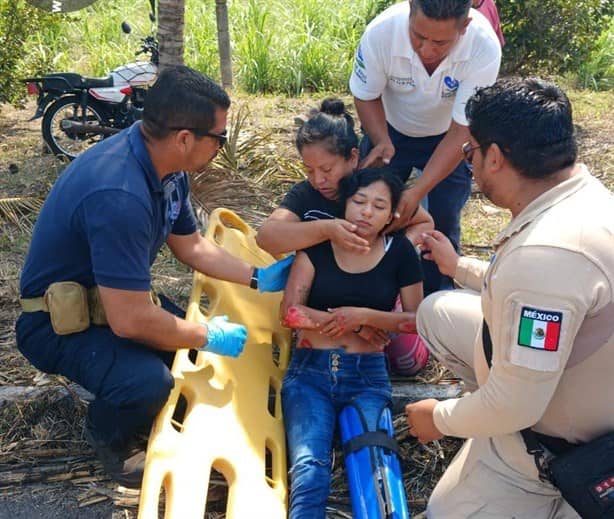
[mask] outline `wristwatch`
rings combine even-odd
[[[258,287],[258,268],[254,267],[250,281],[249,287],[253,289],[257,289]]]

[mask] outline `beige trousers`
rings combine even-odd
[[[432,519],[461,519],[465,518],[488,519],[576,519],[580,516],[564,501],[556,488],[539,480],[532,456],[526,453],[525,445],[519,433],[513,433],[489,438],[474,438],[466,440],[433,491],[427,506],[427,518]],[[476,292],[465,290],[440,291],[427,297],[419,307],[417,319],[418,332],[436,358],[457,375],[463,379],[469,392],[475,390],[477,386],[474,364],[475,351],[482,348],[480,332],[482,317],[480,295]]]

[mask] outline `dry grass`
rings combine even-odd
[[[233,107],[229,147],[210,170],[194,178],[195,203],[201,207],[202,220],[206,222],[206,213],[220,206],[230,207],[255,226],[278,202],[283,194],[302,174],[292,143],[295,116],[305,114],[324,97],[295,99],[238,95]],[[46,481],[51,491],[59,489],[59,482],[70,480],[79,490],[78,504],[84,508],[101,500],[112,499],[127,517],[133,517],[138,495],[117,489],[104,475],[82,437],[84,403],[77,396],[70,394],[61,398],[51,396],[0,408],[0,498],[18,495],[25,489],[20,482]],[[17,314],[18,278],[29,240],[29,228],[36,215],[36,206],[21,205],[13,201],[22,213],[3,219],[0,206],[0,386],[21,386],[62,382],[55,377],[43,377],[16,351],[13,327]],[[0,198],[41,199],[62,170],[62,164],[41,152],[39,121],[27,122],[33,107],[24,112],[3,106],[0,121],[0,175],[2,179]],[[596,176],[612,189],[614,185],[613,160],[614,123],[610,115],[614,110],[614,92],[599,94],[572,93],[576,116],[581,156]],[[395,419],[397,437],[401,445],[405,486],[413,513],[421,510],[435,483],[460,445],[460,440],[446,439],[437,445],[421,446],[408,435],[403,415]],[[493,238],[509,219],[508,214],[495,207],[477,193],[471,199],[463,212],[463,240],[465,253],[488,257]],[[154,285],[182,305],[189,297],[192,276],[188,269],[178,263],[164,248],[153,268]],[[340,455],[337,451],[330,517],[348,517],[349,497]],[[435,362],[430,362],[416,382],[446,382],[451,376]],[[212,512],[209,517],[223,517],[220,513]]]

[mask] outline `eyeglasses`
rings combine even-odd
[[[472,164],[474,153],[476,149],[480,148],[480,145],[472,146],[470,141],[467,141],[461,146],[461,150],[463,154],[466,165],[472,170]]]
[[[219,134],[213,133],[196,128],[186,127],[168,127],[169,130],[179,131],[183,130],[187,130],[192,132],[197,135],[201,136],[205,136],[217,139],[219,148],[222,148],[226,143],[228,138],[226,130]]]

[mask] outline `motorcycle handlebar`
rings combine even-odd
[[[150,53],[154,56],[158,51],[158,44],[150,35],[149,37],[142,39],[142,46],[140,50],[135,53],[135,55],[138,55],[146,53]]]

